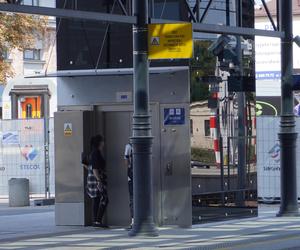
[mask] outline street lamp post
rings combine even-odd
[[[280,26],[285,35],[281,40],[281,89],[282,93],[281,98],[281,112],[280,131],[279,135],[281,155],[281,204],[278,216],[294,216],[298,215],[296,171],[296,144],[297,134],[295,130],[295,118],[293,112],[293,39],[292,22],[293,24],[292,15],[292,0],[280,1],[281,7],[281,13]]]
[[[129,232],[130,236],[142,235],[151,236],[157,236],[158,234],[153,221],[153,204],[151,163],[152,145],[151,121],[149,111],[149,72],[148,49],[148,0],[133,0],[133,15],[137,17],[137,23],[133,27],[133,66],[134,70],[133,77],[134,104],[133,125],[133,134],[131,140],[133,147],[133,183],[134,217],[133,229]]]

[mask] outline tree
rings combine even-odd
[[[10,63],[6,61],[5,55],[13,49],[17,49],[21,50],[25,48],[29,48],[33,46],[35,42],[40,36],[44,34],[47,22],[47,18],[34,16],[30,15],[17,14],[7,13],[0,13],[0,83],[5,84],[6,80],[14,75],[13,69],[11,67]],[[14,3],[18,2],[17,0],[3,1],[0,0],[0,2],[8,2]]]
[[[216,64],[216,58],[212,53],[208,51],[208,47],[211,45],[212,41],[206,40],[195,40],[194,43],[194,56],[190,63],[191,69],[191,102],[207,100],[210,95],[209,88],[208,84],[200,81],[201,77],[213,75],[215,74]]]

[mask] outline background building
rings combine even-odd
[[[44,35],[39,34],[39,38],[37,38],[35,43],[32,47],[26,48],[22,51],[15,49],[5,54],[6,59],[11,65],[15,74],[13,79],[8,79],[4,90],[2,100],[3,112],[2,119],[21,118],[39,118],[43,117],[44,106],[46,101],[42,94],[46,91],[49,95],[50,101],[50,116],[53,116],[53,113],[56,109],[56,82],[54,78],[52,81],[42,79],[36,80],[32,80],[24,79],[24,77],[29,76],[43,74],[50,72],[56,71],[56,19],[52,17],[48,17],[48,24]],[[55,2],[50,0],[24,0],[23,5],[31,5],[49,7],[55,7]],[[14,104],[11,97],[14,92],[16,97],[15,103]],[[12,112],[17,115],[12,116]],[[15,111],[11,112],[13,108]]]
[[[280,105],[281,91],[281,76],[280,72],[281,68],[280,47],[280,38],[262,37],[257,36],[255,40],[256,87],[256,99],[259,110],[259,115],[279,115],[281,107]],[[274,30],[262,5],[261,7],[256,9],[255,14],[255,28],[269,30]],[[300,35],[299,25],[300,26],[300,0],[293,0],[293,35],[295,36]],[[293,60],[294,74],[300,74],[300,49],[294,42],[293,51]],[[276,26],[276,0],[271,0],[267,4]],[[295,98],[295,106],[299,103]]]

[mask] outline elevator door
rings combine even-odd
[[[129,142],[129,138],[131,134],[131,121],[132,113],[128,111],[124,111],[118,112],[104,112],[104,119],[105,153],[107,165],[108,185],[108,190],[109,202],[107,210],[107,221],[109,225],[122,226],[129,225],[131,218],[130,219],[129,202],[129,198],[127,178],[127,169],[124,162],[124,155],[125,145]]]
[[[189,124],[187,118],[189,116],[185,116],[184,123],[179,125],[174,125],[166,124],[165,119],[165,114],[166,110],[175,109],[179,105],[161,105],[161,120],[162,124],[161,135],[161,154],[162,188],[163,223],[168,225],[179,225],[183,227],[189,227],[191,224],[191,186],[190,161],[190,157],[186,149],[188,149],[190,145],[189,134]],[[184,108],[188,111],[188,105],[182,105],[178,108]]]

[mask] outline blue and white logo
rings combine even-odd
[[[280,162],[280,147],[279,143],[277,143],[268,151],[270,152],[268,152],[270,156],[276,163]]]
[[[21,148],[21,153],[24,158],[28,161],[32,161],[36,158],[38,154],[38,150],[31,145],[26,145],[25,147]]]
[[[5,145],[5,144],[8,145],[13,145],[18,144],[20,143],[19,136],[18,132],[7,132],[2,135],[2,144]]]

